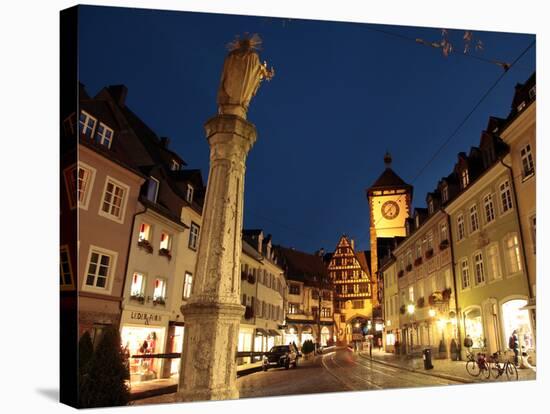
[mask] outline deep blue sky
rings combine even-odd
[[[453,131],[502,72],[499,66],[462,56],[462,30],[449,31],[456,52],[445,58],[440,51],[372,30],[380,29],[409,37],[437,41],[442,37],[440,29],[271,18],[81,6],[79,32],[80,78],[90,94],[96,94],[104,85],[124,83],[129,89],[127,105],[160,136],[170,136],[172,148],[186,160],[189,168],[199,168],[207,179],[209,151],[202,124],[216,113],[216,96],[227,43],[243,32],[259,33],[264,41],[260,58],[276,68],[276,75],[272,82],[263,84],[251,104],[247,118],[257,126],[258,140],[249,155],[247,164],[245,206],[245,228],[262,228],[273,235],[274,242],[308,251],[322,247],[333,250],[342,232],[351,235],[360,249],[369,249],[369,215],[365,190],[384,169],[383,156],[387,149],[392,153],[394,170],[405,180],[414,185],[414,205],[424,207],[426,193],[434,188],[439,178],[452,170],[458,153],[476,145],[490,115],[505,117],[509,111],[515,84],[526,80],[535,69],[535,46],[508,73],[444,150],[416,181],[411,182],[439,146]],[[477,56],[511,62],[534,40],[534,35],[474,31],[485,47]]]

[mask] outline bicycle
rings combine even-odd
[[[490,378],[490,366],[487,360],[485,353],[479,353],[475,354],[468,348],[467,356],[466,369],[469,375],[476,377],[480,377],[486,379]]]
[[[493,354],[489,362],[491,374],[496,380],[504,374],[506,374],[507,380],[519,380],[518,370],[515,364],[511,362],[509,358],[502,362],[501,359],[501,350]]]

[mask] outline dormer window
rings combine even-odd
[[[147,189],[146,198],[150,201],[154,203],[156,203],[158,195],[159,183],[159,181],[153,177],[149,177],[148,181],[147,182]]]
[[[82,135],[90,139],[92,138],[93,134],[96,124],[97,120],[89,114],[84,111],[81,111],[79,121],[79,126],[81,134]]]
[[[518,105],[517,110],[519,112],[524,109],[526,105],[525,101],[523,101]]]
[[[192,185],[188,184],[187,183],[186,197],[186,201],[190,203],[192,203],[193,202],[194,188]]]
[[[532,87],[529,91],[529,97],[530,99],[534,99],[536,96],[536,85]]]
[[[171,166],[170,167],[172,171],[178,171],[180,169],[180,165],[176,160],[172,160],[171,162]]]
[[[463,189],[467,187],[469,183],[469,178],[468,169],[465,169],[461,171],[461,184]]]
[[[442,188],[442,199],[443,203],[447,202],[449,198],[448,187],[449,186],[445,185]]]
[[[430,199],[428,203],[428,208],[429,214],[433,214],[434,210],[434,204],[433,200]]]
[[[95,140],[98,144],[106,146],[108,148],[110,148],[112,142],[113,134],[113,130],[106,125],[104,123],[100,122],[95,135]]]
[[[415,218],[416,222],[416,228],[418,229],[420,226],[420,216],[418,215],[417,214]]]

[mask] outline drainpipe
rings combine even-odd
[[[502,157],[499,160],[502,165],[507,168],[510,174],[510,177],[515,206],[516,216],[518,222],[520,243],[522,251],[522,258],[523,266],[525,270],[525,275],[527,279],[528,295],[529,299],[533,299],[531,286],[530,281],[529,272],[526,261],[526,254],[525,245],[523,241],[523,230],[520,218],[519,207],[516,190],[515,183],[513,175],[513,171],[511,167],[505,163]]]
[[[451,252],[451,267],[453,283],[453,287],[455,300],[455,315],[457,323],[457,336],[458,342],[457,346],[459,351],[458,356],[460,361],[462,356],[461,353],[462,346],[461,331],[459,313],[458,292],[457,287],[455,267],[455,262],[454,251],[452,241],[452,233],[450,215],[443,208],[442,211],[446,216],[447,220],[448,234],[449,244],[449,248]]]

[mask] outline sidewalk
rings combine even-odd
[[[466,361],[452,361],[448,359],[432,359],[433,370],[424,370],[424,363],[422,358],[409,358],[404,355],[397,355],[373,349],[372,358],[377,362],[397,368],[404,369],[409,371],[437,377],[454,381],[465,383],[488,382],[493,382],[502,380],[506,381],[505,375],[496,381],[493,377],[487,380],[478,377],[473,377],[468,374],[465,367]],[[518,369],[519,381],[536,380],[536,372],[530,369]],[[362,351],[358,354],[363,358],[370,359],[368,351]]]

